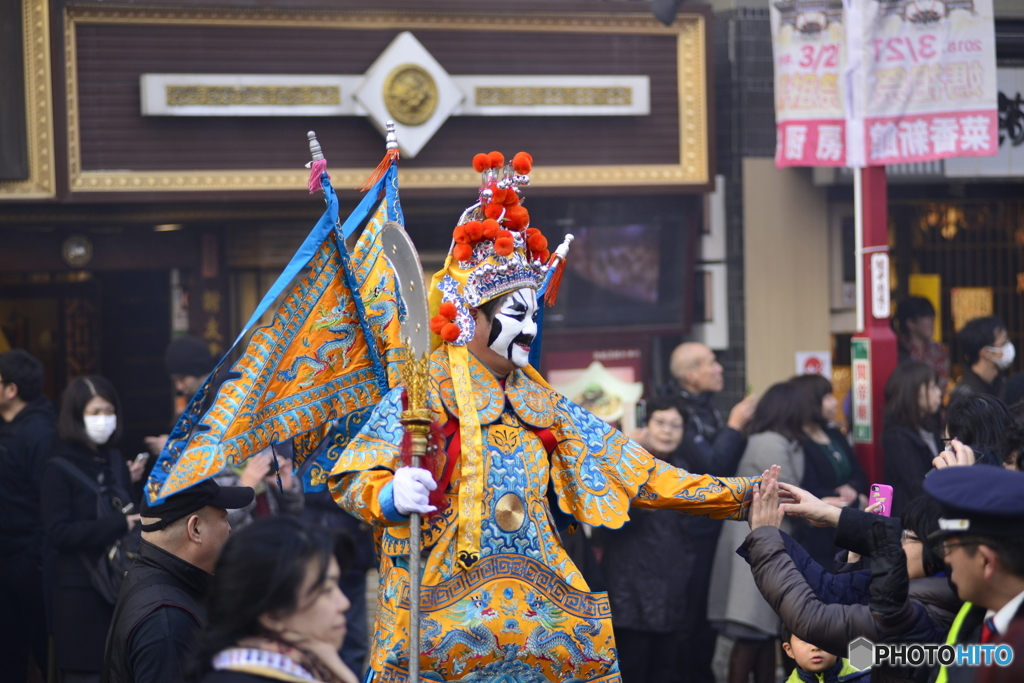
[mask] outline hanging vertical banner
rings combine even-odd
[[[870,342],[867,338],[856,338],[851,339],[852,375],[853,437],[855,443],[869,443],[873,442]]]
[[[905,0],[881,2],[877,0],[774,0],[771,5],[775,74],[777,134],[776,166],[847,166],[882,165],[931,161],[944,158],[994,155],[998,149],[998,125],[993,0]]]
[[[775,66],[774,85],[776,105],[777,138],[776,167],[799,166],[846,166],[845,135],[845,108],[841,82],[846,57],[842,2],[838,0],[806,7],[801,0],[773,0],[770,13]]]

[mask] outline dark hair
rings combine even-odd
[[[789,382],[781,382],[771,386],[759,400],[746,430],[747,436],[768,431],[777,432],[790,441],[804,439],[803,426],[814,421],[816,416],[821,414],[820,401],[815,403],[810,393],[800,389]]]
[[[1004,433],[1013,425],[1013,417],[1003,402],[994,396],[970,392],[963,392],[956,396],[946,412],[947,431],[951,438],[956,438],[976,451],[985,451],[990,458],[999,447]],[[979,459],[984,454],[978,453]]]
[[[971,365],[979,361],[981,350],[994,344],[998,331],[1007,329],[1005,323],[998,317],[992,316],[973,319],[967,322],[957,335],[963,357]]]
[[[213,657],[222,650],[232,647],[247,637],[262,636],[278,640],[279,634],[268,632],[259,622],[259,616],[269,613],[289,614],[298,608],[299,592],[312,562],[320,574],[314,586],[324,582],[331,557],[335,557],[344,572],[352,555],[349,539],[292,517],[276,516],[258,520],[231,534],[218,559],[210,589],[207,595],[207,622],[197,641],[199,645],[190,678],[198,680],[211,670]]]
[[[977,545],[985,545],[991,548],[998,556],[1008,572],[1016,577],[1024,578],[1024,537],[1019,536],[1001,537],[996,537],[965,535],[957,539],[965,543],[964,551],[972,558],[977,554]]]
[[[922,494],[910,500],[905,506],[900,518],[902,528],[909,531],[922,541],[922,562],[926,576],[933,576],[943,571],[945,567],[944,561],[936,551],[934,545],[928,541],[930,535],[939,530],[939,519],[942,513],[941,506],[937,501],[926,494]]]
[[[683,419],[684,424],[689,420],[691,413],[689,409],[679,400],[671,394],[658,394],[647,400],[645,406],[647,419],[655,412],[675,409]]]
[[[1020,418],[1016,418],[1017,411],[1024,407],[1024,401],[1009,408],[1015,415],[1013,423],[1005,429],[995,454],[1003,461],[1004,465],[1009,465],[1020,472],[1024,466],[1024,426],[1021,422]]]
[[[884,420],[886,428],[902,427],[914,431],[921,429],[925,423],[919,401],[921,387],[937,381],[937,376],[933,366],[919,361],[907,361],[896,366],[886,383],[884,395],[885,399]]]
[[[923,297],[912,296],[900,301],[891,322],[891,326],[898,336],[907,334],[907,327],[906,323],[924,317],[936,317],[936,311],[931,301]]]
[[[780,635],[781,643],[791,643],[791,639],[794,635],[791,629],[784,623],[780,621]]]
[[[822,412],[821,407],[824,398],[832,393],[833,389],[831,382],[822,375],[814,374],[796,375],[790,379],[789,383],[796,387],[802,392],[806,393],[818,408],[816,412],[816,417],[810,420],[820,425],[823,429],[827,427],[828,423]]]
[[[83,417],[85,408],[91,399],[98,396],[108,401],[114,406],[115,414],[118,418],[116,428],[106,444],[112,444],[117,442],[123,432],[123,423],[121,407],[118,395],[112,384],[102,376],[92,375],[74,379],[64,391],[57,426],[58,435],[61,440],[71,443],[77,443],[91,447],[93,443],[86,433]]]
[[[44,375],[44,367],[38,359],[22,349],[14,349],[0,354],[0,380],[4,384],[13,384],[17,386],[18,396],[22,401],[29,402],[35,399],[42,394]]]

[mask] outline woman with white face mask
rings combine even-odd
[[[87,563],[92,567],[114,542],[123,537],[140,519],[133,511],[139,502],[131,500],[131,474],[121,454],[111,447],[121,435],[119,398],[112,385],[102,377],[93,375],[76,379],[69,384],[62,399],[57,434],[42,480],[41,509],[47,541],[55,550],[55,566],[50,578],[53,597],[52,628],[61,683],[81,683],[98,681],[102,669],[106,635],[114,607],[93,587]],[[97,485],[88,486],[83,476]]]

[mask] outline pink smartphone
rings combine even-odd
[[[884,484],[872,484],[870,487],[869,501],[868,502],[869,506],[880,502],[883,506],[876,513],[887,517],[891,515],[892,493],[892,487]]]

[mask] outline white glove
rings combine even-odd
[[[392,490],[395,507],[398,512],[403,515],[408,515],[412,512],[423,514],[435,511],[435,507],[429,504],[429,492],[435,490],[437,486],[430,472],[422,468],[402,467],[396,470],[392,484]]]

